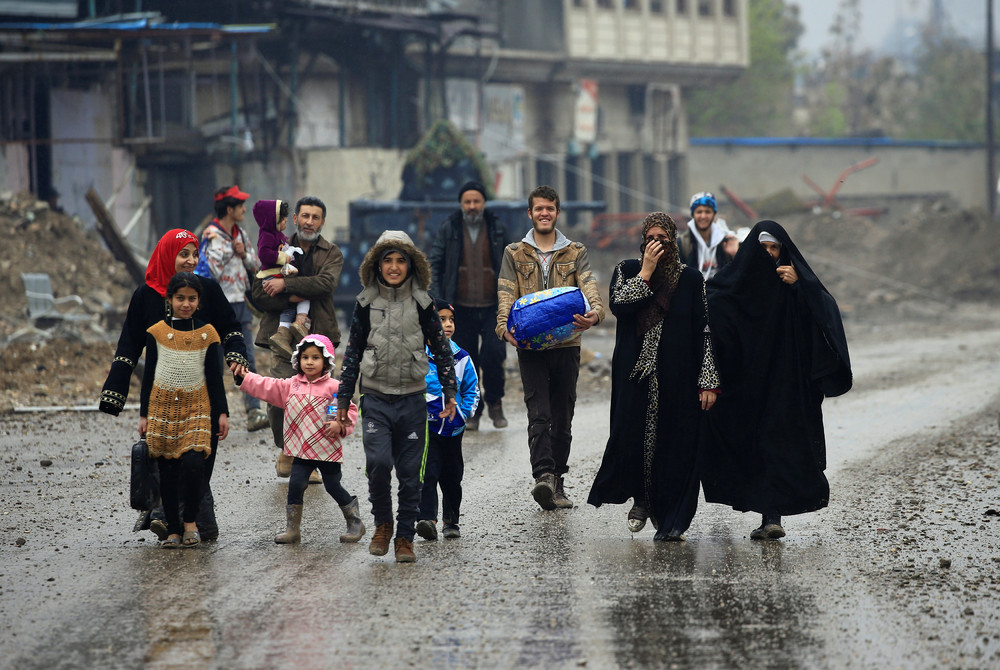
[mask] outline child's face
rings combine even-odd
[[[178,318],[191,318],[197,309],[199,301],[199,296],[196,290],[190,287],[180,287],[176,291],[170,298],[170,304],[173,315]]]
[[[386,284],[393,287],[398,286],[406,279],[408,273],[408,269],[406,260],[402,254],[398,252],[391,252],[384,257],[381,262],[381,274]]]
[[[309,381],[314,381],[323,375],[325,364],[325,359],[319,347],[312,345],[308,345],[299,352],[299,368]]]
[[[287,216],[279,219],[277,223],[276,222],[276,227],[278,231],[284,231],[286,227],[287,223]]]
[[[455,317],[453,312],[449,309],[442,309],[438,312],[440,317],[445,335],[450,341],[455,331]]]

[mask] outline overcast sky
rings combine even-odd
[[[930,15],[932,0],[860,0],[862,16],[862,26],[858,41],[859,48],[881,49],[892,31],[901,21],[914,20],[925,23]],[[831,42],[830,28],[841,0],[790,0],[789,4],[799,4],[801,18],[806,30],[799,42],[799,47],[807,53],[817,54],[823,46]],[[956,32],[980,45],[985,44],[986,0],[941,0],[950,25]],[[1000,23],[1000,2],[994,1],[994,23]]]

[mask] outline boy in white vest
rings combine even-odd
[[[445,400],[440,417],[452,419],[456,411],[456,379],[452,353],[428,290],[431,274],[427,259],[403,231],[385,231],[366,255],[359,270],[364,289],[357,297],[344,358],[338,399],[338,419],[343,426],[360,376],[362,430],[371,502],[376,528],[368,550],[375,556],[386,555],[393,530],[391,487],[391,473],[394,466],[399,486],[394,547],[396,562],[414,562],[413,541],[422,489],[421,466],[425,459],[427,418],[425,394],[428,365],[425,342],[432,352]]]

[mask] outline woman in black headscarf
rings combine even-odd
[[[642,259],[626,259],[615,267],[610,287],[610,308],[617,318],[616,343],[612,366],[611,430],[603,461],[588,498],[589,504],[620,503],[635,499],[627,520],[632,533],[641,530],[649,516],[657,530],[654,540],[680,541],[696,510],[699,487],[696,454],[700,412],[713,406],[719,384],[714,366],[711,337],[708,328],[702,273],[679,262],[676,225],[668,215],[657,211],[648,215],[642,224]]]
[[[750,534],[752,539],[779,538],[785,536],[780,517],[818,510],[829,504],[829,485],[825,476],[826,452],[821,406],[823,398],[841,395],[851,388],[852,378],[847,345],[839,308],[782,227],[774,221],[761,221],[753,228],[731,263],[721,270],[707,285],[710,318],[720,376],[726,380],[726,392],[709,418],[700,471],[706,501],[727,504],[740,511],[755,511],[762,514],[761,525]]]

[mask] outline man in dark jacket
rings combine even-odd
[[[485,209],[487,188],[481,183],[470,181],[461,187],[458,197],[461,208],[450,216],[439,228],[429,255],[432,274],[432,294],[455,306],[456,329],[452,339],[470,354],[484,387],[483,397],[476,414],[467,424],[467,430],[477,430],[483,405],[488,407],[489,416],[496,428],[505,428],[508,424],[502,409],[505,381],[503,365],[506,354],[504,343],[494,333],[497,316],[497,279],[505,247],[513,241],[502,224],[493,213]]]

